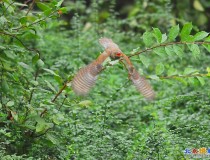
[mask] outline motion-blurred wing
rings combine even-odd
[[[138,91],[142,93],[143,96],[149,100],[151,100],[155,98],[155,93],[151,86],[144,77],[140,76],[138,72],[134,69],[133,68],[132,75],[131,73],[130,78]]]
[[[75,76],[72,81],[72,87],[74,92],[79,95],[86,95],[90,91],[91,87],[93,87],[97,79],[97,75],[99,74],[102,69],[102,65],[99,64],[94,61],[95,62],[93,62],[87,66],[83,68],[81,68]]]
[[[115,48],[119,49],[118,45],[113,42],[112,39],[106,38],[101,38],[100,37],[99,42],[105,49],[110,48]]]

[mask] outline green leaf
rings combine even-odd
[[[189,67],[185,68],[185,69],[183,74],[186,75],[194,73],[198,72],[197,71],[196,69]]]
[[[48,9],[44,11],[44,15],[47,16],[48,16],[52,13],[52,9]]]
[[[159,81],[161,79],[156,75],[150,75],[149,78],[152,79]]]
[[[166,45],[165,50],[168,56],[172,56],[173,58],[174,54],[174,51],[173,46],[167,46]]]
[[[64,0],[59,0],[61,1],[57,2],[56,6],[55,4],[56,7],[60,7],[62,4]]]
[[[206,85],[205,84],[204,78],[202,77],[198,77],[197,75],[196,79],[197,78],[202,86]]]
[[[163,35],[162,33],[162,38],[161,43],[165,42],[167,40],[167,36],[165,32]]]
[[[200,50],[198,45],[196,44],[191,44],[189,45],[188,46],[188,47],[192,53],[194,57],[194,58],[198,58],[200,54]]]
[[[48,139],[54,144],[59,144],[59,140],[55,138],[52,134],[48,133],[46,135],[47,139]]]
[[[6,105],[9,107],[13,106],[14,105],[14,101],[9,101],[9,103],[8,101]]]
[[[40,59],[38,59],[37,64],[37,65],[39,68],[43,68],[44,66],[44,62]]]
[[[33,64],[36,64],[39,59],[39,54],[35,54],[35,56],[33,56],[32,61]]]
[[[141,55],[139,56],[141,61],[145,66],[145,67],[149,68],[148,67],[150,63],[150,62],[149,58],[148,58],[143,55]]]
[[[166,54],[165,48],[162,47],[156,48],[152,51],[161,57],[163,58],[167,55]]]
[[[24,16],[19,19],[21,20],[19,20],[22,25],[25,25],[27,22],[27,18],[28,17]]]
[[[16,122],[17,120],[18,122],[18,114],[15,112],[11,111],[12,116]]]
[[[201,46],[205,46],[204,47],[208,52],[210,52],[210,45],[206,44],[205,44]]]
[[[198,41],[203,39],[207,37],[209,33],[205,32],[206,31],[202,31],[197,33],[194,35],[194,41]]]
[[[22,62],[18,62],[18,64],[22,67],[26,69],[30,69],[30,66]]]
[[[173,26],[169,31],[169,36],[168,34],[169,40],[174,41],[174,40],[178,35],[180,30],[179,25],[175,25],[177,26]]]
[[[92,101],[88,100],[83,100],[85,101],[81,101],[79,104],[78,102],[79,106],[83,107],[87,107],[91,105],[92,105]]]
[[[58,10],[62,11],[62,13],[67,13],[67,8],[65,7],[63,7]]]
[[[55,76],[60,76],[57,74],[53,71],[49,69],[45,68],[42,69],[49,73]]]
[[[180,59],[182,59],[184,53],[182,48],[181,47],[177,45],[173,45],[174,52],[175,52]]]
[[[6,80],[4,78],[2,81],[2,90],[6,93],[10,91],[10,89]]]
[[[39,8],[43,11],[48,10],[51,8],[45,4],[40,2],[36,2],[36,3],[38,7]]]
[[[161,43],[162,39],[162,35],[161,31],[157,28],[153,28],[154,37],[155,37],[158,43]]]
[[[189,40],[189,36],[193,27],[192,24],[193,23],[186,23],[183,27],[181,31],[181,35],[180,33],[181,37],[181,41],[188,41]]]
[[[55,93],[56,93],[56,89],[51,85],[51,83],[46,80],[44,80],[49,88]]]
[[[156,67],[156,74],[159,75],[163,73],[164,71],[164,65],[162,63],[158,63]]]
[[[3,26],[6,22],[7,24],[7,19],[3,16],[1,16],[0,19],[0,26]]]
[[[143,41],[147,47],[150,46],[152,46],[154,43],[154,39],[153,34],[147,31],[143,34]]]
[[[195,9],[202,12],[203,10],[204,12],[204,9],[202,5],[199,0],[194,0],[193,5]]]
[[[66,119],[64,117],[63,114],[60,114],[58,113],[54,115],[53,116],[53,122],[58,125]]]
[[[36,126],[36,131],[37,133],[40,132],[44,131],[46,128],[46,127],[45,123],[38,123]]]
[[[167,75],[170,76],[177,75],[177,70],[175,68],[171,67],[168,69]]]

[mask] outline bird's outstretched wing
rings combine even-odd
[[[131,73],[129,73],[130,77],[131,80],[136,88],[145,98],[149,100],[153,100],[155,97],[155,93],[148,81],[142,76],[137,72],[135,68],[133,68]]]
[[[98,74],[99,74],[102,69],[102,65],[94,61],[95,62],[93,62],[87,66],[84,66],[86,67],[80,69],[72,81],[72,87],[74,92],[79,95],[86,95],[94,85],[97,79]]]

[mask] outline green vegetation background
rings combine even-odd
[[[100,0],[87,0],[41,1],[35,0],[23,1],[2,0],[0,4],[0,101],[0,159],[85,159],[89,160],[100,159],[124,159],[128,160],[155,159],[178,159],[190,159],[183,153],[186,148],[193,148],[210,147],[210,117],[210,85],[209,81],[210,71],[210,49],[208,31],[210,31],[210,2],[206,0],[157,0],[153,1],[147,0],[112,0],[108,1]],[[89,95],[84,97],[79,97],[73,93],[70,84],[57,99],[54,103],[51,101],[62,86],[75,75],[79,69],[94,60],[104,49],[99,45],[98,39],[105,36],[111,38],[118,44],[123,52],[128,55],[137,55],[130,57],[135,66],[150,82],[156,92],[156,99],[151,102],[146,101],[129,80],[126,69],[118,61],[115,65],[109,66],[101,73],[95,86]],[[159,47],[140,54],[143,50],[155,46]],[[180,42],[184,44],[176,44]]]

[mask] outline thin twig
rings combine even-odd
[[[59,91],[52,100],[51,102],[55,102],[55,101],[57,98],[67,86],[67,84],[71,82],[71,80],[67,81]]]
[[[204,44],[210,44],[210,42],[200,42],[202,41],[194,42],[182,42],[178,41],[180,42],[172,42],[164,43],[159,45],[144,49],[144,50],[137,52],[134,54],[132,54],[128,56],[129,58],[140,54],[146,52],[150,51],[156,48],[163,47],[176,44],[178,45],[181,44],[186,44],[184,45],[189,44],[201,44],[199,45]]]
[[[34,5],[35,1],[36,0],[33,0],[32,3],[27,12],[26,15],[27,17],[28,14],[32,9]]]
[[[49,16],[43,18],[28,25],[27,26],[23,25],[17,28],[13,28],[12,30],[19,30],[20,29],[29,27],[41,22],[46,20],[47,18],[51,18],[56,11],[57,13],[57,10],[53,11]]]
[[[39,50],[33,48],[29,48],[21,41],[23,40],[20,40],[17,36],[10,33],[2,32],[0,30],[0,34],[6,35],[14,38],[20,42],[24,48],[28,50],[28,51],[32,51],[38,53],[39,55],[40,58],[40,54],[41,55]]]
[[[12,2],[11,2],[3,12],[1,16],[5,16],[4,15],[10,6],[14,3],[16,2],[14,1]]]
[[[189,74],[187,75],[179,75],[165,76],[158,77],[161,79],[167,79],[180,78],[184,78],[197,77],[206,77],[209,75],[207,74]]]

